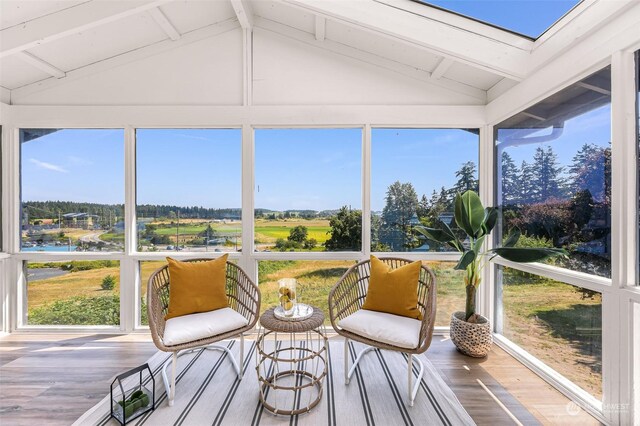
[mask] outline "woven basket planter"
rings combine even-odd
[[[492,343],[492,336],[490,324],[487,318],[478,315],[478,323],[467,323],[464,319],[466,313],[459,311],[452,314],[450,326],[450,335],[451,339],[461,353],[466,355],[479,358],[484,357],[489,353]]]

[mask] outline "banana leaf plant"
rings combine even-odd
[[[482,250],[485,240],[497,223],[498,211],[495,207],[484,207],[478,195],[474,191],[468,190],[463,194],[456,194],[454,216],[456,226],[452,228],[440,219],[435,228],[425,227],[415,227],[416,231],[428,239],[440,243],[447,243],[463,254],[454,269],[467,271],[464,278],[466,294],[465,321],[470,322],[476,322],[475,305],[476,291],[481,282],[481,273],[488,256],[494,257],[499,256],[510,261],[522,263],[542,261],[551,257],[568,255],[567,250],[555,248],[531,248],[515,247],[522,233],[516,228],[509,231],[507,238],[501,247],[488,250]]]

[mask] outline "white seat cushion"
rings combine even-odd
[[[418,347],[421,321],[406,317],[381,312],[366,310],[360,310],[337,322],[341,328],[353,333],[375,341],[403,348],[414,349]]]
[[[240,314],[230,308],[223,308],[212,311],[181,316],[172,318],[166,321],[165,329],[163,339],[163,343],[167,346],[177,345],[225,333],[248,325],[248,320]]]

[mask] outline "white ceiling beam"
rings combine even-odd
[[[527,47],[517,46],[499,39],[472,32],[466,29],[433,19],[428,16],[410,12],[378,1],[365,2],[357,1],[279,0],[275,0],[283,3],[338,22],[425,49],[430,52],[514,80],[521,81],[528,75],[529,51]],[[530,41],[526,46],[533,45]],[[424,8],[427,14],[429,8]]]
[[[219,35],[239,28],[237,20],[233,18],[195,30],[183,34],[180,40],[174,41],[168,39],[100,61],[75,69],[66,73],[66,78],[59,80],[52,78],[28,84],[11,90],[12,96],[19,101],[26,96],[64,84],[75,80],[80,79],[124,65],[133,62],[157,55],[192,43]]]
[[[611,90],[606,89],[592,84],[590,84],[583,82],[578,82],[577,85],[584,88],[601,94],[610,96],[611,94]]]
[[[431,72],[431,78],[436,80],[441,78],[451,66],[454,62],[454,60],[450,58],[444,57],[438,64],[435,69]]]
[[[316,40],[315,35],[260,17],[255,17],[255,27],[278,34],[321,49],[391,71],[414,79],[441,87],[473,98],[485,103],[487,99],[487,95],[486,91],[452,80],[444,78],[437,80],[431,79],[431,73],[396,61],[355,48],[326,39],[323,42]]]
[[[316,15],[315,18],[315,36],[316,40],[320,41],[324,41],[325,40],[326,30],[326,19],[320,16]]]
[[[148,13],[156,23],[165,33],[171,40],[176,41],[182,36],[179,32],[162,11],[159,7],[148,10]]]
[[[58,79],[62,78],[66,76],[65,72],[47,62],[36,56],[26,51],[21,51],[16,56],[24,62],[29,64],[54,77]]]
[[[157,7],[172,0],[131,0],[127,1],[95,1],[88,2],[28,21],[23,24],[4,29],[0,33],[0,58],[20,52],[101,26]]]
[[[253,26],[253,15],[252,8],[248,0],[230,0],[238,20],[242,28],[246,30],[252,30]]]
[[[546,119],[546,118],[530,113],[526,111],[522,111],[521,114],[534,119],[541,121],[545,121]]]

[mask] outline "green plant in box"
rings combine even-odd
[[[463,254],[454,269],[466,271],[464,281],[466,291],[465,322],[476,323],[475,301],[477,289],[481,282],[481,271],[487,259],[487,255],[498,256],[510,261],[522,263],[529,262],[538,262],[554,256],[567,256],[566,250],[557,248],[515,247],[521,234],[517,228],[510,230],[507,238],[502,247],[486,250],[482,250],[485,240],[497,223],[498,212],[495,207],[484,207],[478,195],[473,191],[469,190],[462,194],[457,194],[455,198],[455,210],[454,215],[456,227],[452,228],[444,222],[439,220],[435,228],[417,226],[416,230],[426,238],[441,243],[447,243]]]

